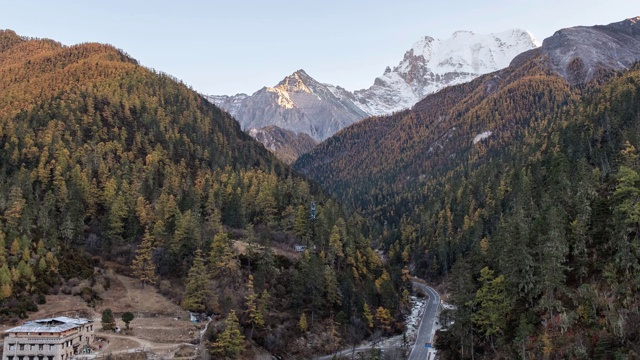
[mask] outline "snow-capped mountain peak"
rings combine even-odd
[[[279,83],[273,88],[286,92],[298,92],[313,93],[306,84],[305,82],[316,82],[303,70],[299,70],[286,77]]]
[[[401,62],[392,70],[388,68],[383,75],[375,80],[373,86],[368,89],[357,91],[355,95],[362,109],[373,115],[381,115],[409,107],[425,96],[448,86],[468,81],[480,75],[507,67],[514,56],[541,45],[528,31],[513,29],[493,34],[477,34],[471,31],[456,31],[450,37],[441,40],[428,36],[423,37],[406,52]]]
[[[246,96],[239,100],[227,97],[207,97],[214,103],[230,112],[240,123],[242,128],[246,130],[262,128],[269,125],[274,125],[293,132],[307,134],[317,141],[321,141],[332,135],[340,129],[369,115],[353,103],[353,95],[341,87],[320,83],[307,74],[304,70],[298,70],[285,78],[273,87],[264,87],[250,96]],[[224,108],[232,104],[237,106]]]

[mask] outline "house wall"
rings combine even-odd
[[[10,333],[4,340],[4,350],[2,356],[2,360],[67,360],[82,350],[83,346],[91,344],[94,340],[93,322],[83,325],[79,325],[75,328],[61,333],[40,333],[40,335],[35,333]]]

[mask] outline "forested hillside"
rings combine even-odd
[[[378,220],[392,263],[408,266],[413,272],[433,282],[445,283],[458,310],[446,315],[456,323],[438,336],[439,355],[446,359],[501,358],[635,358],[640,353],[637,323],[639,319],[640,251],[637,235],[638,160],[639,74],[637,66],[626,72],[616,72],[596,61],[616,54],[595,44],[588,50],[582,50],[598,33],[619,35],[624,41],[614,43],[623,47],[640,34],[637,18],[595,29],[566,31],[580,40],[578,55],[595,54],[593,59],[563,57],[567,67],[559,74],[547,48],[531,51],[515,59],[509,68],[445,90],[424,99],[411,110],[384,117],[367,119],[337,134],[297,161],[295,166],[353,208]],[[571,53],[553,41],[555,54]],[[570,41],[563,44],[576,50]]]
[[[444,358],[453,359],[483,355],[489,358],[511,357],[608,359],[637,357],[640,353],[640,334],[637,326],[640,316],[637,293],[640,289],[640,244],[638,238],[638,198],[640,182],[637,149],[640,145],[637,125],[640,118],[640,68],[636,68],[603,86],[588,87],[582,101],[555,115],[550,115],[550,125],[529,129],[529,135],[538,141],[509,147],[491,162],[448,182],[436,204],[422,208],[418,233],[427,241],[403,237],[403,244],[417,253],[426,254],[420,267],[438,266],[446,277],[459,310],[452,314],[456,320],[450,331],[441,333],[438,345]],[[439,253],[438,258],[456,262],[450,272],[445,265],[428,260],[431,253]],[[403,228],[411,227],[407,221]]]
[[[408,299],[409,279],[401,267],[386,268],[372,249],[365,220],[345,216],[336,203],[312,188],[240,129],[239,125],[228,115],[173,78],[141,66],[122,51],[100,44],[65,46],[50,40],[25,39],[10,31],[0,31],[0,269],[0,318],[5,321],[24,316],[70,278],[93,278],[93,267],[106,260],[132,267],[132,273],[141,279],[141,285],[156,284],[169,290],[186,310],[229,315],[228,323],[239,321],[244,336],[269,350],[286,357],[311,351],[326,351],[377,331],[396,332]],[[298,243],[308,246],[299,261],[275,255],[269,245],[275,242]],[[240,351],[214,328],[208,337],[213,351],[223,357]],[[81,294],[92,302],[101,300],[94,288],[86,287]],[[248,246],[245,254],[237,254],[231,241],[240,240]],[[312,217],[311,203],[318,204]]]

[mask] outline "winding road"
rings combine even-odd
[[[433,340],[433,336],[437,327],[436,323],[437,319],[438,308],[440,304],[440,296],[436,290],[424,284],[414,281],[413,283],[414,287],[421,289],[429,296],[429,300],[422,318],[416,337],[416,341],[409,356],[409,360],[433,360],[435,357],[435,349],[432,347],[427,347],[426,344],[432,344]]]

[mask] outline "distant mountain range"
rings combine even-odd
[[[406,53],[398,65],[392,69],[388,67],[382,76],[378,77],[370,88],[351,92],[339,86],[320,83],[301,69],[286,77],[274,87],[264,87],[251,95],[246,94],[207,96],[210,101],[227,111],[237,119],[245,131],[258,130],[263,134],[278,131],[276,127],[294,132],[307,134],[317,141],[322,141],[344,127],[371,115],[382,115],[409,108],[425,96],[448,86],[470,81],[480,75],[506,67],[515,56],[540,45],[531,34],[523,30],[514,29],[498,33],[485,35],[466,31],[456,31],[451,37],[441,40],[426,36],[418,41]]]

